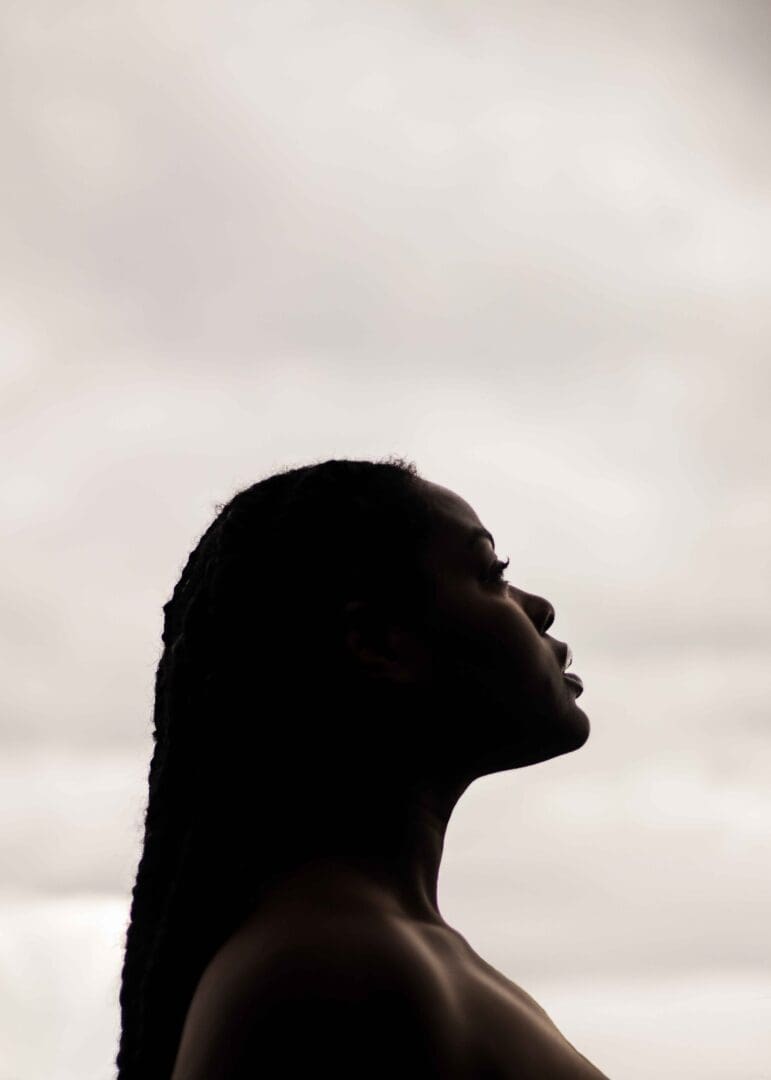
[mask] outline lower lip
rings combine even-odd
[[[583,692],[583,683],[579,676],[572,673],[563,673],[563,678],[577,688],[576,698]]]

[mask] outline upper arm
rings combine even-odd
[[[247,1080],[271,1077],[305,1077],[323,1069],[344,1080],[365,1076],[377,1080],[407,1072],[411,1076],[447,1080],[462,1076],[463,1033],[440,972],[395,942],[317,942],[311,947],[289,947],[248,967],[217,1001],[199,1002],[197,1024],[192,1008],[173,1080]]]

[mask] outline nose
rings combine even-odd
[[[549,601],[535,594],[530,594],[513,586],[510,587],[522,598],[522,605],[541,635],[545,633],[554,622],[555,616],[555,610]]]
[[[540,633],[543,634],[547,631],[554,621],[555,617],[555,611],[552,604],[542,598],[538,598],[540,605],[541,620]]]

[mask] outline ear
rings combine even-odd
[[[414,683],[419,681],[425,673],[428,658],[425,650],[414,634],[390,621],[387,616],[370,604],[360,601],[348,601],[344,607],[345,622],[344,637],[345,647],[366,676],[375,680],[382,680],[398,683]]]

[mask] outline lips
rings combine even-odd
[[[577,688],[577,697],[583,693],[583,683],[579,676],[574,673],[569,673],[563,672],[563,678]]]
[[[562,656],[558,660],[564,679],[570,683],[576,690],[576,697],[580,696],[584,689],[582,679],[574,673],[567,673],[566,669],[573,663],[573,654],[569,645],[564,643],[561,650]],[[557,655],[555,650],[555,656]]]

